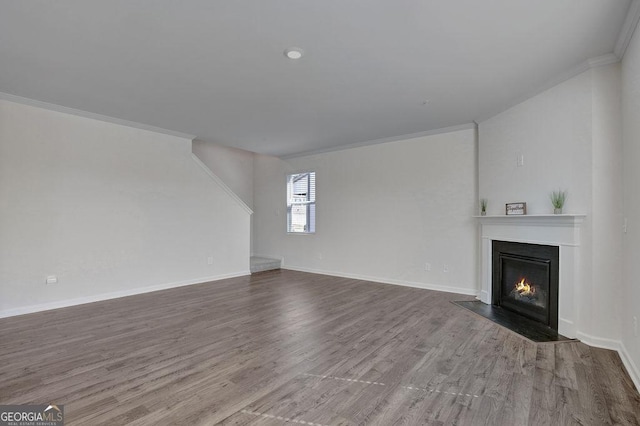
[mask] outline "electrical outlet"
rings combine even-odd
[[[50,276],[46,277],[46,284],[56,284],[57,282],[57,277],[52,275],[53,276]]]
[[[524,164],[524,156],[523,154],[519,154],[517,158],[517,165],[518,167],[522,167]]]
[[[638,337],[638,320],[636,316],[634,316],[633,319],[633,328],[634,336],[637,337]]]
[[[210,256],[210,257],[207,258],[207,264],[209,265],[213,265],[214,258]]]
[[[626,218],[624,218],[623,225],[623,233],[627,234],[628,224],[628,219]]]
[[[443,272],[445,272],[445,273],[449,272],[449,266],[446,264],[444,264],[443,267]]]
[[[425,266],[425,271],[431,271],[431,265],[430,263],[426,263]]]

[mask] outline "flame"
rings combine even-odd
[[[525,281],[524,277],[520,282],[515,284],[515,290],[519,293],[524,296],[533,296],[535,293],[535,287],[529,283],[525,282]]]

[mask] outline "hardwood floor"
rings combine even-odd
[[[270,425],[295,424],[318,425],[571,425],[640,424],[640,398],[615,352],[589,347],[581,343],[534,344],[449,302],[471,298],[466,296],[289,271],[272,272],[0,320],[0,404],[55,403],[65,405],[66,425],[198,425]]]

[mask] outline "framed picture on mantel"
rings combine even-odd
[[[526,203],[524,202],[518,202],[516,203],[507,203],[506,206],[506,215],[526,215]]]

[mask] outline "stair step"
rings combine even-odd
[[[262,257],[258,257],[252,256],[250,259],[250,269],[251,273],[264,272],[262,271],[276,270],[281,268],[281,259],[275,259]]]

